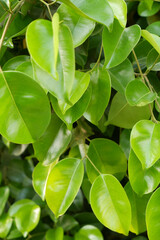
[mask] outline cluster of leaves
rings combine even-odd
[[[84,240],[123,239],[146,240],[148,235],[149,240],[158,239],[160,234],[159,222],[160,216],[160,157],[160,124],[159,120],[160,106],[160,82],[159,78],[160,64],[160,2],[151,0],[132,1],[126,0],[64,0],[58,1],[28,0],[0,0],[0,126],[1,139],[0,144],[0,238],[4,239],[59,240]]]

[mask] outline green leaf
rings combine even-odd
[[[138,107],[130,106],[127,102],[124,95],[117,93],[112,100],[111,106],[109,112],[108,118],[108,122],[106,122],[106,125],[111,124],[122,128],[126,128],[129,129],[133,127],[135,123],[142,119],[149,119],[150,117],[150,113],[149,108],[148,106]]]
[[[2,215],[4,209],[9,196],[10,191],[8,187],[7,186],[5,187],[0,187],[0,215]]]
[[[155,49],[160,55],[160,37],[147,31],[148,30],[142,30],[141,33],[142,33],[142,37],[146,39]]]
[[[42,198],[43,202],[45,200],[46,190],[47,181],[50,173],[52,169],[56,163],[56,162],[53,163],[47,166],[42,165],[42,163],[38,163],[34,169],[32,177],[33,179],[33,186],[38,195]]]
[[[96,125],[98,125],[98,122],[101,118],[108,104],[110,98],[111,90],[111,84],[110,77],[107,71],[102,69],[103,68],[97,68],[96,70],[92,72],[91,77],[92,94],[90,102],[88,107],[84,114],[84,116],[87,120]]]
[[[148,168],[150,168],[160,157],[160,124],[156,124],[149,120],[142,120],[137,123],[136,123],[131,132],[131,146],[136,155],[140,161],[142,165],[143,169]]]
[[[58,105],[58,101],[52,96],[50,96],[52,106],[54,110],[58,116],[67,126],[71,131],[72,127],[72,124],[80,118],[83,114],[87,108],[91,98],[91,88],[90,88],[86,90],[86,91],[77,103],[75,104],[63,114],[62,113]]]
[[[113,231],[126,235],[128,235],[129,230],[131,222],[131,207],[129,201],[125,192],[123,188],[119,182],[114,176],[110,175],[99,175],[101,176],[97,177],[93,184],[91,189],[90,196],[91,206],[94,213],[100,222],[106,227]]]
[[[71,92],[74,80],[75,74],[75,56],[73,44],[72,36],[70,31],[68,27],[64,25],[60,25],[59,36],[59,52],[61,63],[62,70],[63,74],[64,84],[64,88],[66,91],[66,98],[69,99]]]
[[[49,229],[46,234],[45,237],[46,240],[52,240],[54,239],[57,240],[55,239],[59,240],[63,240],[64,232],[62,227],[60,227],[53,229]]]
[[[10,59],[5,63],[2,69],[4,70],[2,71],[15,70],[16,70],[17,67],[23,63],[26,62],[30,61],[30,60],[29,56],[25,55],[19,55],[21,56],[17,56]]]
[[[82,182],[83,178],[84,170],[83,163],[81,160],[73,158],[69,158],[61,161],[54,167],[50,173],[47,183],[46,192],[46,200],[49,207],[52,210],[56,217],[57,217],[64,214],[67,210],[73,201],[77,194]]]
[[[117,18],[122,27],[126,28],[125,27],[127,22],[127,5],[125,1],[123,0],[108,0],[109,3],[113,11],[115,18]]]
[[[152,47],[149,42],[144,39],[142,39],[137,45],[134,49],[136,55],[139,63],[142,70],[145,69],[146,71],[146,68],[147,56],[150,51],[152,48]],[[133,54],[132,55],[132,60],[133,68],[136,70],[134,71],[139,71],[138,68],[136,60]]]
[[[27,199],[23,199],[16,202],[10,207],[9,212],[9,216],[14,217],[15,219],[16,224],[17,228],[23,235],[25,237],[27,236],[29,232],[33,230],[37,225],[39,221],[40,217],[40,207],[33,202],[33,201]]]
[[[130,183],[133,189],[137,194],[141,196],[145,194],[147,194],[155,190],[159,184],[160,182],[160,160],[159,160],[151,167],[147,169],[143,169],[141,163],[135,154],[131,148],[131,150],[129,158],[128,167],[129,177]]]
[[[25,35],[26,29],[26,28],[28,25],[32,20],[32,18],[28,16],[28,15],[24,17],[21,13],[17,13],[12,20],[9,25],[7,31],[5,35],[5,42],[4,40],[3,45],[5,45],[8,43],[6,42],[11,42],[13,38],[23,35]],[[4,29],[0,28],[0,38]]]
[[[34,77],[32,64],[29,60],[28,62],[24,62],[19,65],[16,69],[16,71],[22,72],[23,73],[32,78]]]
[[[52,23],[47,20],[39,19],[34,21],[28,26],[26,34],[26,37],[28,49],[32,57],[37,64],[46,71],[55,79],[57,79],[57,75],[55,67],[56,65],[56,61],[55,57],[57,50],[56,48],[55,50],[55,43],[53,39],[53,30]]]
[[[112,9],[109,4],[107,0],[104,0],[100,2],[96,0],[88,1],[84,0],[78,1],[80,0],[62,0],[60,1],[71,7],[75,10],[78,11],[77,13],[84,16],[84,17],[86,16],[95,21],[99,23],[103,24],[111,30],[114,19],[114,15]]]
[[[12,224],[12,218],[7,215],[9,214],[3,214],[0,218],[0,238],[5,239],[9,232],[11,228]]]
[[[72,34],[74,47],[78,47],[80,45],[90,36],[93,31],[95,27],[95,22],[89,19],[77,14],[78,13],[74,12],[72,8],[64,4],[61,4],[57,11],[59,15],[60,19],[61,22],[62,20],[64,24],[68,26]]]
[[[144,2],[149,10],[153,9],[152,8],[152,6],[154,2],[153,0],[144,0]]]
[[[98,228],[94,226],[90,225],[87,225],[83,227],[77,232],[79,233],[76,233],[74,239],[77,240],[102,240],[104,239],[102,234]]]
[[[0,111],[0,131],[3,136],[12,142],[23,144],[34,142],[36,140],[43,134],[49,124],[51,115],[50,111],[50,107],[48,99],[45,93],[33,79],[22,73],[18,72],[13,72],[8,72],[0,73],[0,91],[4,93],[0,97],[1,110]]]
[[[141,35],[140,27],[138,25],[134,25],[130,27],[124,29],[119,23],[116,19],[114,23],[112,32],[109,32],[107,28],[104,28],[102,37],[103,39],[103,45],[105,57],[105,67],[108,69],[116,66],[123,62],[128,56],[134,47],[135,47],[139,40]]]
[[[125,154],[127,159],[129,158],[130,148],[130,130],[126,129],[124,129],[120,135],[120,146],[121,148]]]
[[[57,224],[57,226],[61,226],[65,232],[71,231],[70,230],[75,228],[75,227],[79,226],[79,223],[70,215],[64,214],[66,215],[61,216],[58,221]]]
[[[91,141],[89,147],[88,152],[88,156],[99,171],[104,174],[110,174],[114,175],[119,179],[121,180],[124,176],[126,172],[127,168],[127,160],[123,152],[119,146],[119,145],[115,143],[115,142],[108,139],[102,139],[98,138]],[[86,166],[87,174],[92,184],[96,178],[99,174],[97,170],[92,165],[89,160],[86,160]]]
[[[157,22],[154,22],[148,26],[147,26],[146,30],[153,34],[160,36],[160,21],[155,21]]]
[[[53,114],[51,120],[51,121],[46,131],[43,136],[36,141],[33,145],[35,153],[35,155],[39,161],[43,162],[44,165],[48,165],[54,161],[64,152],[68,145],[71,139],[71,131],[68,130],[65,125],[56,115],[57,114]]]
[[[5,8],[8,8],[6,9],[10,8],[10,0],[0,0],[0,5],[2,5],[3,7],[3,4]]]
[[[61,226],[65,232],[67,232],[73,229],[78,226],[79,226],[79,224],[75,219],[75,218],[70,215],[64,214],[66,215],[61,216],[58,221],[57,224],[57,226]]]
[[[146,213],[146,214],[147,233],[148,233],[149,240],[153,240],[158,239],[160,232],[159,224],[160,212],[160,207],[159,203],[160,195],[160,188],[158,188],[153,194],[150,199],[147,206]]]
[[[111,84],[114,89],[119,92],[123,94],[125,93],[125,89],[128,83],[133,80],[135,79],[134,72],[131,62],[127,59],[119,65],[113,68],[109,69],[109,73],[111,78]]]
[[[138,196],[132,189],[129,182],[125,185],[125,187],[124,188],[126,192],[131,205],[132,219],[130,229],[130,231],[136,234],[137,235],[146,231],[146,227],[145,216],[146,209],[148,201],[151,195],[152,194],[145,195],[141,197]]]
[[[160,60],[159,55],[155,49],[152,49],[147,56],[147,69],[149,70],[151,69],[153,71],[160,71]]]
[[[160,9],[160,4],[157,2],[153,2],[153,4],[151,8],[149,10],[147,5],[146,7],[146,3],[143,1],[142,0],[139,4],[138,9],[138,14],[142,17],[147,17],[155,15]],[[149,0],[145,0],[147,1]]]
[[[56,79],[58,79],[58,73],[56,72],[57,64],[59,45],[59,23],[60,19],[59,18],[59,14],[57,12],[53,15],[52,22],[52,26],[54,38],[53,39],[54,58],[54,67],[56,74]]]
[[[148,104],[153,102],[156,98],[157,94],[150,91],[148,87],[140,80],[136,80],[129,82],[126,88],[125,95],[128,103],[132,106],[144,106]]]

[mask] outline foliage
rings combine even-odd
[[[134,1],[130,0],[63,0],[59,1],[29,0],[0,0],[0,134],[0,235],[0,239],[63,240],[108,240],[112,239],[153,240],[159,239],[160,230],[159,226],[160,212],[160,151],[160,48],[160,2],[151,0]]]

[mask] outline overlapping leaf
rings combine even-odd
[[[103,33],[103,45],[105,57],[105,65],[107,69],[114,67],[118,65],[124,61],[138,42],[140,38],[141,34],[140,28],[138,25],[134,25],[130,27],[124,29],[119,23],[116,19],[114,22],[112,33],[106,28],[104,28]]]
[[[46,190],[46,200],[48,205],[55,215],[57,217],[64,214],[71,204],[76,196],[81,185],[83,179],[84,169],[82,161],[78,159],[73,158],[69,158],[61,161],[54,167],[50,173],[47,183]]]
[[[160,158],[160,124],[156,124],[151,121],[147,120],[140,120],[133,128],[131,134],[131,146],[136,155],[140,161],[142,165],[143,169],[149,168],[153,166],[156,161]]]

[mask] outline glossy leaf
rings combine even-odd
[[[119,145],[108,139],[98,138],[91,141],[89,147],[87,155],[89,155],[88,156],[99,171],[104,174],[110,174],[114,175],[119,179],[121,180],[124,176],[127,169],[127,160],[123,152],[119,146]],[[99,174],[97,171],[90,162],[89,160],[86,160],[86,164],[87,174],[91,182],[92,184],[96,178]]]
[[[0,187],[0,215],[2,215],[4,209],[9,196],[9,192],[10,192],[9,188],[7,186],[5,187]]]
[[[28,26],[26,36],[27,43],[28,49],[32,57],[37,64],[46,71],[55,79],[57,79],[57,76],[55,66],[56,64],[55,53],[58,49],[54,49],[53,31],[52,27],[52,23],[49,21],[41,19],[39,19],[34,21]]]
[[[75,234],[75,240],[102,240],[104,239],[101,232],[100,231],[97,227],[91,225],[87,225],[83,227],[79,230],[79,232]]]
[[[80,118],[83,114],[87,108],[91,98],[91,90],[90,88],[86,90],[86,91],[77,103],[75,104],[63,114],[62,113],[58,105],[57,99],[51,96],[50,97],[52,106],[54,110],[60,119],[67,125],[68,129],[72,130],[72,124]]]
[[[159,55],[155,49],[152,49],[149,53],[147,57],[147,67],[149,71],[151,69],[153,71],[159,71],[160,69],[160,60]],[[156,64],[155,62],[156,60]]]
[[[160,36],[160,21],[155,21],[157,22],[154,22],[147,27],[146,30],[153,34]]]
[[[71,139],[71,131],[68,130],[65,125],[56,115],[57,114],[53,114],[51,120],[51,121],[46,131],[42,137],[37,141],[33,144],[35,155],[39,161],[43,162],[44,165],[48,165],[54,161],[64,152],[68,145]]]
[[[42,199],[43,201],[45,200],[46,190],[47,181],[50,173],[52,169],[56,163],[56,162],[53,163],[47,166],[42,165],[42,163],[38,163],[34,169],[32,177],[33,177],[33,186],[35,190]]]
[[[150,199],[147,206],[146,213],[146,219],[147,229],[149,240],[153,240],[157,239],[160,233],[159,223],[160,213],[159,199],[160,197],[160,188],[158,188],[153,194]]]
[[[146,39],[155,49],[160,55],[160,37],[147,31],[148,30],[142,30],[141,33],[142,33],[142,37]]]
[[[134,126],[131,132],[131,146],[136,155],[140,161],[142,165],[143,169],[148,168],[150,168],[160,157],[160,124],[156,124],[151,121],[147,120],[141,120]]]
[[[30,60],[29,56],[25,55],[19,55],[21,56],[17,56],[10,59],[5,63],[3,67],[3,71],[13,70],[17,70],[15,69],[21,64],[25,62],[28,62]]]
[[[129,201],[125,192],[123,188],[116,178],[114,176],[110,175],[99,175],[101,176],[97,177],[93,184],[91,189],[90,196],[91,206],[94,213],[100,222],[105,226],[113,231],[124,234],[124,235],[128,235],[129,230],[131,222],[131,207]]]
[[[114,89],[122,94],[124,94],[125,90],[126,87],[129,82],[135,79],[134,72],[131,62],[127,59],[119,65],[113,68],[109,69],[109,73],[111,78],[111,84]]]
[[[10,141],[17,143],[25,144],[28,143],[33,142],[39,138],[43,134],[47,127],[49,123],[51,115],[50,111],[50,107],[48,99],[45,93],[33,79],[22,73],[14,71],[16,72],[8,72],[0,73],[0,91],[3,93],[0,98],[0,102],[3,107],[0,111],[0,131],[2,135]]]
[[[103,68],[98,68],[91,74],[91,78],[92,94],[91,99],[88,107],[84,114],[84,117],[89,121],[96,125],[98,125],[98,122],[101,118],[108,104],[110,97],[111,92],[111,88],[110,77],[107,71],[102,69]]]
[[[51,240],[55,239],[56,240],[56,239],[59,240],[63,240],[63,234],[64,236],[63,229],[62,227],[59,227],[54,229],[49,229],[46,234],[45,237],[46,240]]]
[[[147,169],[143,169],[141,163],[135,154],[131,148],[131,150],[129,158],[128,167],[129,177],[130,183],[133,189],[138,195],[142,196],[143,194],[147,194],[155,190],[159,184],[160,182],[160,160],[159,160],[151,167]]]
[[[83,164],[81,160],[72,158],[68,158],[61,161],[53,168],[50,174],[47,182],[46,193],[46,200],[48,205],[55,215],[57,217],[64,214],[71,204],[76,196],[81,185],[83,177],[84,171],[84,169]]]
[[[153,15],[157,13],[160,9],[160,4],[158,2],[154,2],[151,9],[147,9],[149,8],[147,7],[145,2],[143,1],[142,0],[139,4],[138,9],[138,14],[143,17],[148,17]]]
[[[114,23],[112,32],[109,32],[107,28],[105,28],[104,27],[102,39],[103,37],[103,45],[105,57],[105,65],[107,69],[109,69],[118,65],[124,61],[138,42],[140,38],[141,33],[140,32],[140,28],[138,25],[134,25],[130,27],[124,29],[119,23],[116,19]]]
[[[100,1],[94,0],[90,1],[80,0],[82,1],[76,0],[63,0],[60,2],[62,2],[71,7],[75,10],[77,11],[78,9],[78,13],[84,16],[86,16],[95,21],[105,25],[110,29],[112,28],[113,21],[114,19],[114,15],[112,9],[109,4],[107,0]]]
[[[150,115],[149,107],[148,106],[138,107],[134,106],[130,106],[127,102],[124,95],[117,93],[112,100],[111,106],[109,112],[108,118],[108,122],[106,122],[106,125],[110,124],[123,128],[129,129],[133,127],[135,123],[143,119],[149,119]]]
[[[109,3],[113,11],[115,18],[117,18],[122,27],[125,27],[127,22],[127,5],[125,1],[123,0],[108,0]]]
[[[132,106],[144,106],[148,104],[153,102],[156,98],[156,96],[157,94],[150,91],[148,87],[140,80],[134,80],[129,83],[126,88],[125,95],[128,103]]]
[[[34,77],[32,64],[31,63],[30,61],[26,61],[28,62],[24,62],[19,65],[16,69],[16,71],[19,71],[26,74],[27,75],[32,78]]]
[[[138,196],[132,189],[129,182],[125,185],[125,187],[124,188],[126,192],[131,205],[132,217],[131,225],[130,230],[132,232],[136,234],[137,235],[146,231],[146,227],[145,216],[146,209],[148,201],[151,195],[152,194],[145,195],[142,197]]]
[[[78,14],[75,12],[74,12],[72,8],[64,4],[61,4],[57,11],[59,15],[61,21],[68,26],[72,34],[74,47],[77,47],[83,43],[90,35],[93,31],[95,27],[95,22]]]
[[[9,214],[3,214],[0,218],[0,238],[5,239],[9,232],[11,228],[12,224],[12,218],[7,215]]]
[[[10,216],[15,218],[16,225],[18,230],[22,233],[24,237],[26,237],[28,233],[34,229],[37,225],[39,221],[40,215],[40,207],[33,202],[33,201],[27,199],[23,199],[16,202],[11,206],[9,210],[9,214]]]

